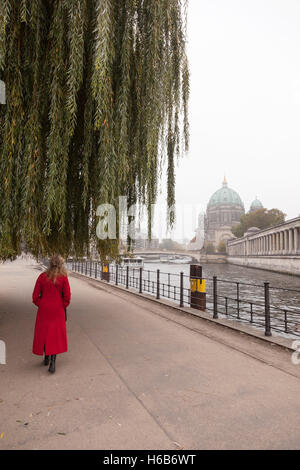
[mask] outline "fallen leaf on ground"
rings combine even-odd
[[[4,437],[4,433],[3,431],[0,435],[0,439],[2,439]]]
[[[181,450],[185,449],[184,448],[183,446],[175,441],[174,440],[174,444]]]

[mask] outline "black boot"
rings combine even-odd
[[[55,367],[56,355],[51,355],[50,361],[49,372],[54,373],[55,371]]]
[[[45,366],[49,365],[49,355],[45,355],[44,360],[44,364]]]

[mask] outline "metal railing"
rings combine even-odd
[[[291,307],[286,305],[290,293],[297,293],[300,300],[300,290],[275,287],[270,286],[268,282],[257,284],[221,279],[214,276],[210,278],[201,277],[206,283],[206,311],[211,312],[215,320],[219,317],[233,319],[250,324],[258,328],[263,328],[266,336],[272,336],[272,331],[300,337],[300,307]],[[134,289],[140,293],[146,293],[154,296],[158,299],[164,298],[177,303],[181,307],[190,307],[191,303],[190,277],[182,272],[178,273],[172,273],[159,270],[150,270],[139,267],[134,267],[111,264],[109,275],[102,272],[102,266],[100,262],[87,260],[88,261],[74,261],[68,264],[68,268],[75,272],[100,280],[105,279],[112,284],[125,286],[126,289]],[[280,292],[284,292],[286,298],[282,302],[278,297]]]

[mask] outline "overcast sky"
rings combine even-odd
[[[239,193],[247,210],[256,195],[268,209],[275,207],[284,211],[289,219],[300,215],[299,192],[300,166],[300,0],[189,0],[188,33],[188,52],[191,76],[190,121],[190,152],[180,163],[177,172],[177,204],[196,204],[205,207],[212,193],[220,187],[225,173],[230,187]]]

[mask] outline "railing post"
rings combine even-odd
[[[240,286],[238,281],[237,284],[237,319],[240,319]]]
[[[85,275],[87,275],[87,259],[85,262]]]
[[[183,294],[183,281],[184,277],[183,279],[184,274],[182,271],[180,274],[180,306],[181,308],[184,307]]]
[[[90,259],[90,277],[92,277],[92,262]]]
[[[143,269],[144,268],[140,267],[140,271],[139,282],[139,293],[142,293],[142,285],[143,273]]]
[[[270,297],[269,286],[269,282],[265,282],[264,284],[265,304],[265,336],[272,336],[271,329],[270,309]]]
[[[96,261],[95,263],[95,279],[97,279],[97,267],[98,263]]]
[[[129,266],[126,266],[126,289],[130,288],[129,287]]]
[[[118,285],[118,264],[116,264],[116,275],[115,284]]]
[[[215,276],[213,276],[213,317],[214,319],[218,319],[218,314],[217,297],[217,277]]]
[[[161,270],[157,269],[157,288],[156,299],[160,299],[160,271]]]

